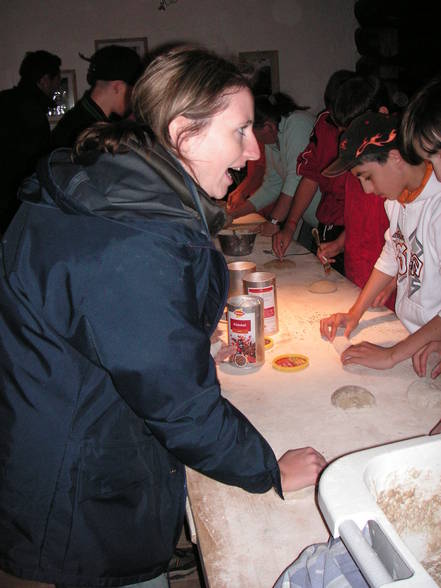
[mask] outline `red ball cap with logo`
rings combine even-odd
[[[366,155],[389,151],[398,147],[397,139],[399,126],[398,118],[394,115],[384,114],[376,112],[368,112],[355,118],[341,136],[339,144],[339,154],[337,159],[321,172],[326,177],[335,177],[356,166],[361,158]]]

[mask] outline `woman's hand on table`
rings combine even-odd
[[[282,488],[283,492],[298,490],[316,483],[321,472],[327,463],[324,457],[318,452],[309,446],[305,448],[290,450],[283,454],[278,461],[281,477]]]
[[[220,337],[221,332],[217,329],[211,337],[210,342],[211,343],[210,352],[216,363],[216,365],[227,360],[234,353],[235,349],[234,345],[229,345],[224,342]]]
[[[433,341],[423,346],[421,349],[420,349],[413,355],[412,360],[414,370],[418,376],[422,377],[426,375],[427,363],[429,357],[432,353],[436,353],[441,356],[441,341]],[[432,378],[438,377],[441,373],[441,361],[439,361],[432,369],[430,376]]]
[[[346,313],[336,313],[324,319],[320,319],[320,331],[322,336],[332,342],[334,340],[338,327],[345,327],[344,336],[347,338],[358,324],[359,318],[350,312]]]
[[[341,354],[341,360],[344,365],[354,364],[361,365],[371,368],[378,369],[388,369],[392,367],[397,363],[393,356],[393,347],[388,348],[373,344],[369,342],[363,342],[349,347]]]
[[[272,247],[275,254],[279,259],[283,258],[292,240],[295,231],[288,227],[283,228],[285,229],[279,231],[273,235],[272,242]]]

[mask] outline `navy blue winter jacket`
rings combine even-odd
[[[273,485],[280,493],[280,473],[270,446],[239,411],[221,396],[215,365],[210,355],[210,336],[224,308],[228,275],[223,257],[214,247],[195,204],[178,169],[174,181],[166,181],[138,153],[104,154],[87,167],[72,162],[69,150],[56,150],[25,185],[21,196],[24,202],[3,239],[1,251],[0,311],[0,569],[26,579],[80,586],[118,586],[153,578],[166,569],[182,526],[184,502],[184,464],[222,482],[239,486],[251,492],[265,492]],[[173,161],[159,149],[159,154],[173,168]]]

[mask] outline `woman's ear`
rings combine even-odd
[[[183,130],[188,126],[189,122],[187,118],[181,115],[172,120],[169,124],[168,129],[172,144],[176,146],[180,136]]]

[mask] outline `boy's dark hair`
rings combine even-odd
[[[386,88],[382,82],[375,76],[355,76],[340,85],[334,103],[331,107],[331,115],[336,125],[340,127],[347,128],[354,118],[363,114],[368,111],[377,112],[381,106],[385,106],[389,109],[390,103],[389,96]]]
[[[34,52],[27,52],[21,64],[19,71],[22,80],[34,83],[38,83],[44,75],[48,74],[50,78],[53,78],[60,73],[61,59],[56,55],[43,50],[39,50]]]
[[[427,84],[413,97],[406,110],[403,116],[401,128],[401,148],[404,154],[411,163],[417,164],[423,161],[417,151],[418,148],[429,155],[433,155],[441,150],[441,78],[436,77]]]
[[[390,150],[386,151],[375,153],[369,153],[360,157],[357,161],[357,165],[370,162],[375,162],[384,165],[387,161],[389,157]]]
[[[332,106],[335,102],[340,87],[343,83],[352,78],[356,76],[355,72],[348,70],[342,69],[334,72],[330,77],[327,83],[324,93],[324,101],[326,109],[330,110]]]
[[[87,74],[87,82],[93,87],[98,80],[107,81],[121,80],[133,86],[141,74],[143,68],[141,59],[135,50],[124,46],[114,45],[109,45],[97,50],[89,59],[80,53],[79,56],[89,62],[89,66]]]
[[[305,110],[310,107],[299,106],[289,95],[280,92],[272,95],[260,95],[255,98],[255,115],[254,126],[258,128],[263,127],[266,122],[271,121],[278,124],[280,123],[282,116],[287,116],[297,110]]]

